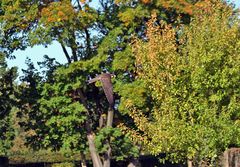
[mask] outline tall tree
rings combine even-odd
[[[41,44],[46,46],[52,43],[52,41],[58,41],[61,45],[65,57],[68,63],[64,66],[56,70],[51,71],[52,77],[44,81],[39,79],[37,75],[30,73],[32,70],[26,71],[26,81],[30,84],[22,90],[27,89],[29,102],[26,100],[31,120],[31,126],[37,133],[32,136],[33,145],[42,144],[45,146],[51,146],[55,149],[66,147],[71,149],[76,148],[80,151],[84,150],[82,145],[78,145],[85,135],[88,139],[89,148],[96,166],[102,166],[93,139],[99,135],[98,141],[110,141],[112,133],[119,136],[119,133],[114,133],[114,129],[108,128],[98,129],[98,121],[104,117],[108,104],[107,100],[103,92],[98,90],[99,82],[95,86],[86,85],[85,81],[90,78],[94,77],[102,72],[114,72],[117,76],[114,82],[114,90],[120,95],[116,97],[115,106],[119,106],[118,115],[120,119],[122,116],[127,124],[132,125],[133,121],[129,120],[128,112],[124,107],[125,102],[132,100],[137,103],[140,107],[144,108],[149,105],[141,102],[149,102],[151,98],[145,99],[147,94],[143,84],[139,85],[139,81],[134,82],[136,75],[134,59],[130,46],[132,34],[137,34],[140,38],[145,39],[146,22],[150,18],[151,14],[157,12],[159,15],[159,20],[163,19],[169,22],[174,22],[179,14],[181,15],[184,23],[188,23],[192,9],[197,4],[196,1],[184,1],[176,0],[169,3],[166,1],[125,1],[99,0],[100,7],[97,10],[91,7],[89,1],[82,1],[76,0],[72,1],[66,0],[59,1],[51,0],[29,1],[31,0],[1,0],[1,14],[0,18],[2,30],[0,40],[2,44],[0,47],[9,54],[16,50]],[[86,127],[87,131],[82,131],[82,126]],[[101,148],[101,153],[109,149]],[[66,134],[65,129],[71,129]],[[31,94],[35,97],[31,100]]]
[[[1,52],[0,53],[0,130],[1,134],[0,141],[0,155],[5,157],[8,153],[8,149],[11,147],[12,141],[14,137],[13,121],[11,116],[14,111],[13,110],[14,105],[16,108],[15,88],[14,80],[16,79],[17,73],[17,69],[14,67],[10,69],[7,66],[5,59],[5,54]]]
[[[151,102],[152,106],[148,108],[148,112],[143,112],[134,102],[124,104],[131,112],[138,130],[129,130],[133,137],[145,145],[145,149],[156,155],[163,152],[167,153],[166,159],[170,159],[176,162],[187,159],[189,160],[189,166],[195,165],[197,166],[204,162],[216,165],[217,156],[221,154],[227,148],[233,146],[239,146],[240,136],[239,112],[240,110],[239,106],[240,94],[239,89],[240,85],[240,74],[239,37],[240,33],[239,28],[239,14],[235,15],[233,8],[226,3],[221,1],[209,1],[204,8],[204,10],[197,10],[195,16],[189,26],[181,26],[177,28],[161,21],[160,25],[156,25],[156,18],[154,18],[148,23],[147,40],[136,40],[134,47],[134,51],[136,55],[136,62],[138,66],[138,80],[146,85],[146,88],[152,98]]]

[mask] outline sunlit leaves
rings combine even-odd
[[[141,115],[141,111],[135,107],[124,105],[132,111],[135,122],[143,136],[144,142],[147,150],[154,154],[158,154],[162,152],[168,153],[167,158],[178,161],[187,157],[197,163],[202,160],[208,160],[212,163],[222,151],[231,145],[239,145],[239,111],[238,105],[240,98],[239,87],[240,79],[239,75],[240,71],[239,42],[239,18],[235,17],[231,8],[225,4],[221,2],[208,3],[209,10],[198,12],[189,26],[185,26],[173,28],[163,23],[156,25],[156,20],[149,22],[146,41],[140,40],[135,43],[134,51],[138,68],[138,73],[139,79],[146,83],[153,99],[154,104],[149,117]]]
[[[127,9],[123,12],[118,15],[121,21],[123,21],[125,26],[129,26],[129,25],[133,26],[137,26],[134,24],[137,24],[136,20],[139,20],[137,19],[145,17],[149,14],[148,13],[142,6],[138,6],[135,8],[129,8]]]
[[[0,40],[2,41],[2,47],[12,49],[7,52],[11,54],[13,50],[24,49],[29,46],[33,46],[39,44],[46,45],[50,44],[54,39],[61,43],[70,47],[74,41],[84,37],[84,33],[86,29],[91,28],[95,22],[97,18],[97,13],[94,9],[89,6],[87,2],[83,2],[78,6],[74,6],[71,2],[66,0],[62,1],[41,1],[19,0],[15,1],[7,0],[2,0],[1,5],[2,15],[0,16],[1,26],[2,31]],[[75,43],[75,50],[78,47]]]
[[[42,22],[46,24],[46,25],[51,24],[56,24],[60,22],[68,21],[71,22],[76,16],[76,12],[75,12],[73,7],[70,2],[70,0],[68,3],[65,1],[61,2],[53,2],[48,6],[42,9],[41,12]]]
[[[10,0],[3,0],[2,5],[1,7],[4,12],[4,15],[0,16],[0,20],[2,20],[4,25],[4,30],[7,30],[13,28],[18,28],[18,32],[19,31],[23,30],[29,27],[29,22],[33,22],[35,18],[36,20],[38,9],[37,4],[32,3],[32,2],[21,0],[14,1]]]
[[[155,21],[154,19],[148,23],[149,27],[147,33],[148,42],[136,41],[136,47],[134,47],[134,51],[136,55],[136,62],[138,67],[138,73],[143,79],[154,91],[153,93],[155,94],[154,98],[162,99],[162,96],[167,96],[162,94],[162,92],[167,89],[168,85],[172,83],[176,78],[177,67],[178,57],[178,53],[176,53],[175,34],[175,30],[171,28],[171,26],[166,25],[162,22],[162,27],[152,27]]]

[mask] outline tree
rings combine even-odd
[[[1,15],[0,17],[2,32],[0,40],[2,44],[1,47],[6,53],[11,54],[14,50],[23,49],[27,47],[41,44],[45,46],[49,45],[53,41],[58,41],[61,45],[64,55],[69,63],[60,68],[50,71],[51,77],[44,81],[30,70],[26,73],[25,81],[30,85],[22,88],[25,92],[25,101],[21,101],[26,104],[30,121],[29,128],[33,128],[37,133],[32,136],[32,141],[35,146],[52,146],[55,150],[66,146],[71,149],[76,149],[81,152],[85,149],[79,143],[84,137],[88,137],[88,142],[93,159],[98,160],[95,163],[101,164],[99,160],[93,140],[99,134],[116,134],[119,138],[119,133],[113,133],[113,129],[98,129],[98,120],[101,119],[107,109],[107,101],[102,91],[99,92],[98,87],[86,85],[85,81],[90,78],[102,72],[114,72],[117,76],[115,80],[115,91],[121,96],[117,96],[115,104],[120,108],[117,112],[119,117],[127,118],[125,122],[131,127],[133,122],[124,108],[124,103],[129,97],[140,105],[144,109],[148,104],[142,105],[141,100],[148,102],[151,98],[145,100],[145,88],[143,84],[138,85],[138,81],[134,82],[136,74],[135,71],[134,57],[129,46],[133,33],[137,34],[140,38],[145,39],[146,22],[154,11],[160,14],[158,19],[163,19],[169,22],[174,22],[179,13],[182,17],[184,23],[188,23],[191,13],[189,9],[198,3],[194,1],[171,1],[173,3],[152,1],[125,1],[99,0],[100,6],[98,10],[91,8],[89,1],[73,1],[65,0],[61,1],[45,0],[38,1],[22,0],[15,1],[9,0],[3,0],[1,3]],[[70,129],[73,128],[80,131],[74,131],[69,130],[70,135],[61,129]],[[133,90],[137,90],[139,97],[135,96]],[[82,126],[86,126],[87,131],[81,131]],[[106,136],[105,141],[109,140],[110,136]],[[59,116],[62,111],[65,114]],[[62,124],[68,121],[69,124]],[[60,126],[56,130],[56,125]],[[30,98],[34,94],[34,98]]]
[[[84,79],[83,74],[88,75],[86,69],[92,61],[87,62],[85,61],[79,61],[71,64],[69,67],[62,67],[57,69],[54,73],[53,77],[50,82],[46,81],[38,82],[39,84],[32,87],[31,84],[27,87],[23,87],[24,97],[29,97],[28,93],[36,92],[34,94],[39,96],[31,96],[34,101],[30,103],[30,101],[23,98],[22,103],[27,103],[22,110],[28,113],[29,119],[24,123],[26,128],[27,127],[35,131],[28,138],[29,144],[36,148],[50,148],[53,150],[61,150],[63,153],[69,151],[82,154],[82,159],[88,152],[87,148],[96,150],[90,150],[93,160],[100,161],[95,163],[101,163],[100,159],[98,159],[97,149],[103,157],[107,147],[103,145],[104,141],[109,140],[112,150],[115,154],[114,155],[117,159],[126,158],[126,155],[132,155],[137,154],[136,150],[128,139],[122,135],[119,129],[115,129],[110,127],[100,126],[98,122],[101,116],[105,115],[108,108],[107,101],[100,101],[93,90],[97,91],[96,86],[91,86],[92,88],[86,88],[86,76]],[[24,80],[28,81],[30,83],[34,83],[38,77],[35,77],[29,68],[27,75]],[[97,136],[97,148],[95,147],[95,143],[91,137]],[[121,151],[119,155],[117,149]],[[87,96],[88,101],[84,100]],[[120,142],[123,147],[120,147]],[[86,139],[88,139],[88,144],[86,140]]]
[[[5,157],[8,153],[8,149],[11,147],[13,138],[14,138],[14,132],[13,125],[14,123],[11,116],[13,114],[14,110],[13,106],[16,106],[15,88],[14,79],[15,81],[17,75],[16,73],[17,69],[14,67],[10,69],[7,68],[7,65],[5,61],[5,56],[6,55],[1,52],[0,53],[0,130],[1,134],[0,141],[0,155]]]
[[[147,91],[151,94],[152,100],[152,108],[148,107],[149,112],[143,112],[134,102],[124,104],[131,112],[138,130],[132,130],[126,129],[127,132],[135,136],[134,138],[144,144],[145,149],[156,155],[163,152],[167,153],[166,159],[170,159],[176,162],[187,159],[189,160],[189,166],[194,165],[199,165],[204,161],[208,163],[216,163],[216,158],[227,148],[233,146],[239,146],[240,126],[239,104],[240,96],[239,87],[240,79],[239,75],[240,71],[239,40],[239,16],[235,14],[232,7],[221,1],[209,1],[204,11],[198,10],[195,15],[189,26],[174,27],[163,22],[156,26],[157,21],[154,17],[148,24],[147,36],[147,40],[136,40],[134,52],[136,55],[136,62],[138,66],[138,80],[146,85]]]

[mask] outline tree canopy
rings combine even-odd
[[[167,152],[167,158],[177,161],[188,158],[196,163],[203,161],[213,163],[222,151],[232,146],[239,146],[239,97],[240,70],[239,41],[239,17],[235,16],[232,8],[221,2],[209,3],[208,10],[201,11],[193,18],[189,26],[182,25],[176,28],[171,25],[161,22],[156,26],[157,19],[154,16],[148,24],[147,35],[147,41],[137,40],[134,47],[138,69],[138,80],[149,86],[146,87],[152,97],[152,106],[147,113],[138,108],[135,103],[125,105],[131,110],[139,131],[139,140],[142,140],[147,150],[156,155],[163,152]]]
[[[21,118],[20,125],[27,133],[23,141],[34,149],[49,149],[63,152],[80,153],[82,160],[91,156],[94,166],[109,166],[112,158],[119,160],[136,158],[142,153],[156,154],[167,153],[166,159],[170,159],[176,162],[188,159],[196,163],[203,161],[215,162],[216,157],[226,149],[234,145],[239,146],[239,92],[239,74],[240,70],[239,49],[239,18],[231,5],[222,0],[165,0],[161,1],[147,0],[98,0],[98,7],[92,7],[93,0],[1,0],[0,5],[0,47],[1,51],[0,68],[1,95],[2,119],[3,123],[0,128],[3,133],[2,139],[6,144],[1,143],[0,150],[9,148],[14,135],[11,125],[11,111],[15,109]],[[21,50],[38,45],[50,46],[54,41],[58,42],[67,61],[67,64],[60,64],[46,55],[44,62],[39,62],[40,68],[45,70],[43,77],[30,60],[27,60],[28,69],[24,70],[19,84],[13,82],[16,77],[16,68],[8,69],[5,62],[5,58],[15,58],[14,51]],[[100,81],[93,84],[86,84],[88,80],[102,73],[110,73],[116,75],[112,79],[115,102],[113,107],[109,106]],[[107,125],[110,115],[114,112],[113,124]]]
[[[5,54],[1,52],[0,53],[0,130],[1,134],[0,141],[0,156],[5,155],[8,153],[8,149],[10,148],[12,144],[12,140],[14,136],[14,132],[13,125],[14,124],[13,119],[13,114],[14,110],[16,107],[16,102],[14,81],[16,78],[16,73],[17,69],[15,68],[10,68],[12,69],[7,68],[7,65],[5,59]]]

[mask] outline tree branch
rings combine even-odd
[[[65,46],[64,46],[62,41],[60,41],[61,46],[64,53],[67,59],[69,65],[71,63],[71,59],[69,55]]]
[[[71,51],[72,49],[72,54],[74,62],[78,61],[77,54],[77,49],[76,38],[74,33],[74,29],[71,33],[72,38],[69,39],[70,45]]]
[[[86,55],[87,57],[90,56],[91,52],[91,47],[90,44],[91,46],[90,41],[90,35],[87,29],[87,28],[84,29],[86,36]]]
[[[79,0],[76,0],[78,5],[79,10],[82,10],[82,8]]]
[[[87,138],[89,146],[89,150],[91,155],[91,158],[93,162],[93,166],[96,167],[103,167],[103,165],[100,158],[99,154],[97,152],[96,147],[94,141],[94,134],[91,127],[90,116],[89,111],[88,107],[89,108],[86,101],[86,98],[83,93],[81,89],[77,89],[77,92],[80,98],[81,103],[83,104],[87,111],[87,117],[85,126],[87,131]]]

